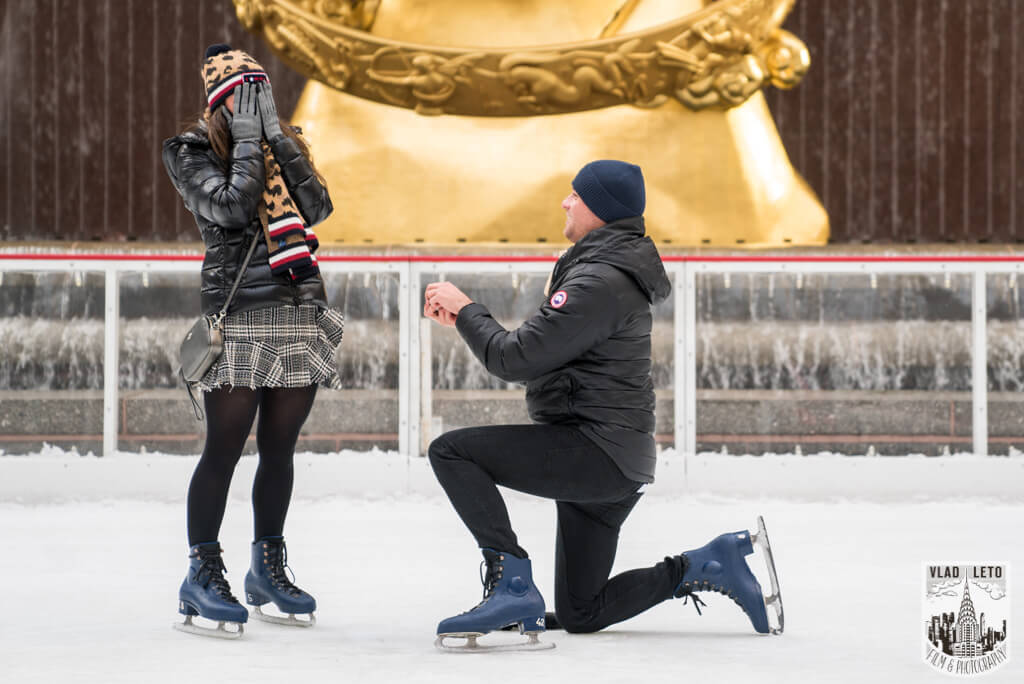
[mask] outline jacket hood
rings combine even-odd
[[[613,266],[629,275],[638,285],[652,304],[662,301],[671,294],[671,284],[655,244],[645,233],[643,217],[631,217],[610,223],[590,232],[567,251],[563,258],[565,264],[581,262],[604,263]]]

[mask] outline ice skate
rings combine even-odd
[[[782,603],[774,561],[763,519],[759,515],[757,534],[742,531],[720,535],[703,547],[683,554],[687,562],[687,567],[682,580],[674,592],[675,597],[692,597],[699,613],[702,602],[694,593],[713,590],[734,600],[749,618],[755,630],[760,633],[782,634],[784,626]],[[772,593],[766,597],[763,593],[761,586],[747,564],[744,557],[752,554],[754,543],[760,547],[764,555],[771,584]],[[767,607],[772,608],[777,619],[775,627],[769,624]]]
[[[540,642],[538,636],[545,630],[544,601],[533,582],[530,559],[520,559],[510,554],[482,548],[487,573],[481,578],[484,585],[483,600],[474,608],[464,613],[444,620],[438,626],[435,644],[440,650],[463,653],[517,650],[544,650],[554,648],[554,644]],[[526,642],[506,644],[480,644],[476,639],[493,631],[501,630],[508,626],[517,626],[520,633],[528,637]],[[446,639],[464,639],[465,643],[457,644],[446,643]]]
[[[311,595],[295,586],[286,574],[287,562],[287,550],[283,537],[267,537],[253,543],[251,567],[245,578],[246,603],[253,606],[256,619],[276,624],[301,627],[313,627],[316,623],[314,612],[316,608],[316,601]],[[271,602],[285,615],[281,616],[263,613],[261,606]],[[296,615],[308,615],[307,619],[299,619]]]
[[[185,616],[184,622],[173,624],[174,628],[184,632],[219,638],[236,639],[242,636],[244,630],[243,625],[248,619],[248,612],[232,594],[224,574],[226,570],[221,555],[221,550],[218,541],[190,547],[190,567],[179,591],[179,613]],[[206,627],[192,622],[195,616],[217,622],[216,628]],[[229,630],[228,625],[236,628]]]

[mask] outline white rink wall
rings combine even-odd
[[[884,457],[845,456],[841,454],[736,456],[713,453],[684,456],[669,448],[660,454],[656,483],[647,490],[650,497],[691,495],[779,498],[794,501],[847,500],[872,501],[924,501],[966,497],[1011,502],[1024,502],[1024,454],[1016,450],[1008,457],[976,457],[972,455]],[[22,456],[0,456],[0,502],[36,504],[117,499],[168,502],[182,501],[198,456],[118,452],[106,458],[48,447],[39,452]],[[340,496],[373,499],[410,495],[443,496],[426,458],[410,458],[396,452],[371,451],[367,452],[346,451],[325,454],[297,453],[295,497],[313,500]],[[241,458],[234,482],[251,482],[257,459],[252,455]],[[249,485],[232,487],[232,498],[247,499]]]

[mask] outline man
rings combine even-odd
[[[585,165],[572,182],[572,193],[561,203],[566,215],[564,235],[574,245],[556,262],[545,301],[535,315],[513,331],[505,330],[485,309],[449,282],[432,283],[426,287],[424,315],[438,322],[455,328],[490,373],[508,382],[526,382],[526,398],[533,425],[475,427],[448,432],[432,442],[428,454],[437,478],[480,547],[487,565],[484,600],[475,608],[438,624],[439,647],[447,635],[472,637],[514,624],[531,636],[531,646],[545,626],[544,601],[533,582],[530,560],[513,531],[497,485],[556,500],[558,519],[556,548],[555,615],[546,615],[550,627],[556,624],[571,632],[593,632],[633,616],[666,599],[705,590],[719,591],[735,599],[760,633],[769,630],[762,590],[742,557],[752,551],[749,533],[723,534],[703,548],[666,558],[652,567],[625,572],[609,580],[620,528],[655,473],[655,398],[651,376],[651,305],[666,298],[672,288],[654,243],[644,233],[645,188],[640,167],[620,161],[600,160]]]

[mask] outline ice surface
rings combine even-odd
[[[779,570],[787,620],[783,637],[757,636],[732,601],[710,593],[703,617],[679,601],[669,601],[629,621],[594,635],[546,634],[558,647],[551,652],[462,655],[438,653],[431,644],[438,619],[474,606],[479,598],[478,551],[421,462],[392,454],[300,456],[286,534],[298,585],[316,595],[319,607],[315,629],[295,629],[251,621],[237,643],[174,632],[177,590],[185,571],[184,492],[195,458],[136,454],[101,460],[51,452],[33,457],[0,457],[0,525],[5,541],[0,570],[5,593],[0,631],[0,682],[482,682],[508,677],[561,682],[857,682],[933,682],[945,679],[924,664],[923,564],[927,562],[1010,563],[1010,662],[983,682],[1023,681],[1017,621],[1024,613],[1017,575],[1024,566],[1024,498],[1008,494],[1020,484],[1021,459],[965,460],[964,471],[988,468],[995,496],[984,496],[984,479],[977,479],[962,497],[950,492],[939,475],[933,497],[920,473],[959,468],[957,459],[866,459],[816,458],[730,459],[728,468],[785,472],[793,485],[779,497],[756,493],[756,477],[738,485],[739,497],[725,496],[721,472],[704,487],[682,484],[669,475],[647,495],[624,526],[615,571],[652,564],[666,555],[701,545],[718,533],[756,526],[756,515],[765,515]],[[508,504],[523,546],[530,551],[541,590],[551,602],[554,506],[546,502],[511,493]],[[221,537],[230,581],[239,595],[248,560],[251,516],[247,501],[253,462],[246,458],[237,471]],[[691,477],[714,467],[712,459],[690,463]],[[877,496],[863,486],[873,477],[884,485]],[[853,480],[845,494],[835,482]],[[884,483],[887,463],[895,474]]]

